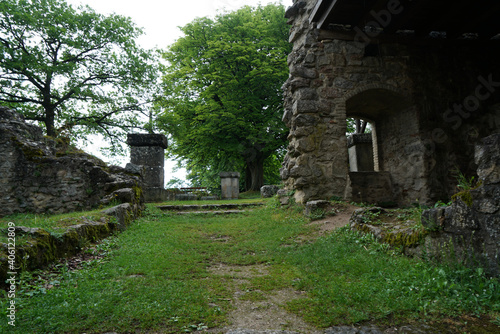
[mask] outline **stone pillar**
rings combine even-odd
[[[349,158],[350,172],[374,171],[374,159],[373,155],[372,134],[368,133],[369,134],[354,134],[348,137],[348,148]]]
[[[164,185],[164,151],[168,146],[167,138],[163,135],[159,134],[127,134],[127,143],[131,149],[131,163],[135,165],[143,166],[144,197],[147,202],[154,202],[163,201]]]
[[[220,172],[221,184],[221,199],[238,199],[239,195],[239,183],[240,173],[236,172]]]

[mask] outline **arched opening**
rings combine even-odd
[[[348,146],[349,168],[349,172],[363,172],[376,171],[375,167],[378,167],[378,157],[373,153],[378,151],[373,146],[377,144],[373,139],[373,131],[374,127],[373,122],[367,119],[357,118],[352,117],[347,119],[347,140]]]
[[[406,97],[390,89],[374,88],[356,92],[346,98],[346,115],[348,123],[352,123],[352,119],[357,119],[365,121],[370,132],[357,133],[350,134],[348,138],[349,176],[346,191],[346,198],[353,200],[387,205],[391,203],[400,202],[401,196],[405,190],[405,184],[401,181],[407,177],[408,158],[404,152],[407,145],[414,141],[411,135],[418,132],[418,128],[415,111]],[[357,125],[356,130],[361,128]]]

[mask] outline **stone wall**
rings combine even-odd
[[[141,176],[116,166],[108,166],[100,160],[94,157],[76,149],[63,140],[54,140],[44,137],[42,131],[39,127],[26,123],[21,115],[11,110],[0,107],[0,216],[26,212],[39,213],[60,213],[87,210],[109,203],[114,199],[120,199],[121,194],[119,190],[126,188],[131,189],[142,198],[141,181]]]
[[[424,212],[422,223],[433,232],[426,240],[427,248],[433,256],[439,256],[443,251],[448,254],[452,249],[459,258],[475,265],[479,264],[489,269],[492,274],[500,277],[500,133],[483,139],[476,148],[475,161],[478,166],[477,172],[479,176],[479,186],[471,190],[465,190],[454,195],[455,200],[452,206],[434,209]]]
[[[295,10],[289,11],[291,28],[290,39],[294,49],[289,56],[290,77],[283,87],[285,95],[285,109],[283,120],[290,129],[288,153],[284,161],[281,175],[287,190],[294,193],[295,200],[301,204],[313,199],[328,199],[334,196],[343,197],[348,180],[348,158],[346,136],[346,117],[356,117],[370,120],[374,129],[374,156],[376,170],[390,173],[395,196],[402,205],[414,202],[429,203],[439,200],[449,200],[455,189],[456,182],[453,178],[451,170],[457,168],[470,175],[474,175],[473,148],[480,138],[500,131],[500,70],[498,60],[500,49],[496,42],[484,43],[471,41],[449,42],[438,40],[406,40],[374,38],[368,43],[354,41],[354,37],[330,31],[316,29],[309,19],[317,0],[295,1]],[[455,105],[464,105],[461,112]],[[477,91],[481,98],[474,97]]]

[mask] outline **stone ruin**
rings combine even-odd
[[[355,2],[348,0],[295,0],[286,15],[291,26],[290,41],[294,47],[288,58],[290,77],[284,85],[285,109],[283,120],[290,129],[288,150],[281,171],[284,188],[279,193],[282,203],[287,203],[292,196],[297,203],[314,203],[335,198],[378,204],[382,206],[445,203],[454,198],[453,206],[426,211],[422,222],[433,232],[424,240],[429,249],[440,249],[451,244],[462,258],[475,258],[498,276],[500,272],[500,181],[499,177],[500,155],[500,23],[489,6],[477,6],[470,12],[436,2],[401,2],[396,0]],[[372,130],[370,134],[346,136],[348,118],[361,119],[369,122]],[[482,182],[474,189],[459,193],[456,176],[457,170],[468,179],[474,177]]]
[[[163,135],[159,134],[127,134],[127,143],[130,147],[130,162],[127,167],[141,172],[143,176],[144,188],[144,196],[146,202],[160,202],[168,199],[168,193],[164,188],[164,166],[165,156],[164,151],[168,146],[167,138]]]
[[[72,147],[64,140],[60,139],[54,140],[43,136],[42,129],[36,126],[26,123],[20,114],[0,106],[0,216],[26,212],[37,213],[49,213],[53,214],[89,210],[115,202],[132,202],[134,213],[142,210],[143,203],[142,190],[142,177],[132,171],[116,166],[108,166],[101,160]]]
[[[456,181],[452,171],[456,169],[469,176],[475,175],[474,148],[481,138],[500,132],[500,44],[498,40],[457,37],[449,33],[445,39],[436,33],[420,33],[417,19],[422,8],[406,2],[400,16],[394,15],[383,30],[372,30],[363,23],[376,20],[371,15],[390,13],[379,2],[351,3],[345,0],[336,1],[334,5],[324,0],[297,0],[287,13],[291,27],[290,40],[294,48],[288,58],[290,76],[283,87],[285,94],[285,109],[283,120],[290,129],[288,150],[281,173],[285,188],[280,192],[281,196],[292,194],[298,203],[337,197],[358,201],[407,205],[418,201],[423,204],[449,200],[456,191]],[[372,153],[360,153],[354,139],[350,148],[346,134],[347,118],[356,118],[369,121],[372,127],[371,138]],[[440,14],[441,7],[434,3],[429,5],[434,12],[425,14],[446,17],[449,13]],[[409,31],[396,30],[406,24]],[[492,21],[490,27],[497,29],[499,24]],[[454,26],[449,28],[460,32],[461,26]],[[364,137],[363,146],[370,146]],[[492,30],[490,35],[500,33]]]
[[[439,252],[443,250],[441,245],[449,245],[460,258],[470,263],[478,263],[495,275],[500,277],[500,134],[496,134],[483,139],[476,147],[475,162],[478,166],[477,171],[480,183],[475,188],[459,192],[455,195],[456,199],[452,205],[444,208],[437,208],[429,210],[423,213],[422,223],[429,230],[433,231],[425,243],[427,249],[435,250],[434,255],[439,257]],[[449,252],[449,247],[443,251]]]

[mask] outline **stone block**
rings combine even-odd
[[[130,159],[131,163],[136,165],[153,166],[159,166],[164,167],[164,162],[165,158],[164,153],[164,149],[159,146],[132,146],[131,148]]]
[[[164,170],[162,166],[143,166],[143,180],[145,188],[153,188],[157,187],[162,188],[164,187]]]
[[[134,174],[141,175],[144,173],[144,169],[142,165],[136,165],[132,163],[127,163],[125,167],[126,172]]]
[[[318,101],[312,100],[296,100],[292,107],[292,111],[293,115],[295,115],[307,113],[316,113],[318,110]]]
[[[260,191],[261,193],[261,197],[264,198],[268,198],[272,197],[277,194],[278,190],[279,190],[279,186],[273,185],[266,185],[262,187],[261,187]]]
[[[321,210],[326,211],[329,206],[330,206],[330,202],[325,200],[315,200],[313,201],[308,201],[305,206],[304,213],[305,216],[310,217],[314,214]]]
[[[165,149],[168,147],[168,143],[167,139],[164,135],[158,134],[127,134],[127,145],[136,147],[153,146],[157,146]]]
[[[495,134],[490,136],[483,139],[481,144],[476,146],[475,157],[475,162],[478,166],[477,173],[479,177],[485,185],[491,184],[495,184],[500,183],[500,134]]]
[[[374,171],[374,158],[372,142],[372,134],[355,134],[348,137],[348,143],[349,165],[351,172]]]
[[[236,172],[220,172],[221,184],[221,199],[238,199],[239,195],[239,183],[240,173]]]

